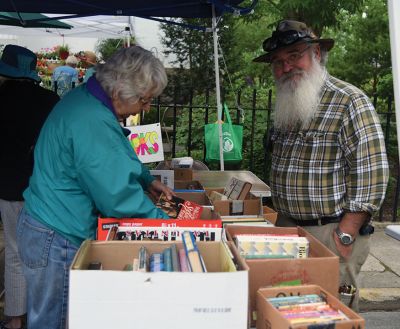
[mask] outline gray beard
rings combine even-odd
[[[276,81],[277,91],[275,107],[274,127],[280,130],[289,131],[296,127],[301,128],[307,126],[312,119],[318,107],[320,100],[320,91],[324,81],[325,67],[324,69],[314,57],[313,63],[309,72],[302,70],[293,70]],[[301,75],[300,80],[296,81],[288,80],[294,75]]]

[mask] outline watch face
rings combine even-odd
[[[342,243],[346,245],[351,244],[352,240],[350,236],[346,235],[343,235],[341,238]]]

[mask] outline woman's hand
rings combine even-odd
[[[165,194],[168,200],[172,200],[172,196],[176,196],[174,192],[167,186],[159,181],[155,179],[149,186],[148,189],[148,191],[157,201],[162,192],[163,193]]]

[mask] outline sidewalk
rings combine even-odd
[[[361,270],[359,281],[361,287],[360,296],[360,311],[383,310],[391,311],[400,310],[400,241],[393,238],[385,234],[384,230],[386,225],[395,223],[375,223],[375,232],[371,238],[371,246],[370,253],[366,261]]]

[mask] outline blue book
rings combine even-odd
[[[171,247],[167,247],[169,248],[165,248],[163,252],[164,267],[163,271],[171,272],[173,271],[172,256],[172,252]]]

